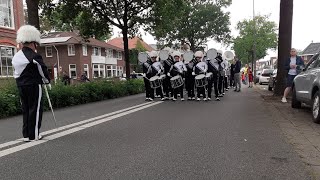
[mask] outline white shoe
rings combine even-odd
[[[207,98],[205,98],[202,100],[207,101]]]
[[[197,101],[200,101],[200,98],[197,98]]]
[[[151,98],[148,99],[151,101],[153,101],[153,99]]]
[[[219,96],[218,98],[217,96],[216,101],[220,101]]]
[[[146,98],[145,101],[148,101],[149,99],[150,98]]]
[[[210,98],[206,98],[210,101],[212,99]]]
[[[30,139],[28,138],[22,138],[23,140],[23,142],[30,142]]]
[[[225,95],[225,93],[222,93],[222,95]]]
[[[161,101],[164,101],[165,99],[166,98],[161,98]]]
[[[286,103],[287,103],[287,101],[285,97],[283,97],[281,101],[281,102]]]
[[[174,98],[172,100],[174,101],[178,100]]]
[[[193,97],[192,96],[192,100],[195,100],[197,98]]]
[[[184,101],[186,99],[182,98],[181,97],[181,101]]]
[[[192,100],[192,98],[190,97],[188,97],[188,100]]]

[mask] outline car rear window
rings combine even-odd
[[[262,76],[268,76],[272,75],[274,70],[264,70],[262,74]]]

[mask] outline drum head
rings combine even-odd
[[[180,76],[178,75],[173,77],[169,80],[175,80],[180,78]]]
[[[192,51],[187,51],[187,52],[183,54],[183,56],[185,63],[189,63],[194,57],[194,55]]]
[[[160,76],[154,76],[150,78],[150,81],[154,81],[160,78],[158,77]]]
[[[161,61],[162,60],[163,62],[163,60],[167,60],[169,56],[169,52],[166,50],[160,50],[159,56]]]
[[[206,74],[206,77],[210,77],[213,73],[210,72]]]
[[[207,58],[209,58],[211,60],[215,59],[217,56],[217,50],[212,48],[208,50],[207,53]]]
[[[197,79],[202,79],[206,76],[203,74],[199,74],[201,75],[198,75],[194,78]]]
[[[141,52],[138,54],[138,58],[139,62],[143,63],[147,62],[148,56],[149,55],[145,52]]]
[[[163,74],[161,75],[160,75],[159,79],[162,79],[166,77],[166,76],[167,75]]]

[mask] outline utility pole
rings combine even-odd
[[[256,56],[256,27],[255,12],[255,0],[253,0],[253,14],[254,30],[253,46],[252,57],[252,64],[253,78],[255,83],[256,75],[256,65],[255,67],[256,63],[255,64]]]

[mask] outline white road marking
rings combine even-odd
[[[63,131],[49,136],[44,138],[43,140],[35,141],[27,143],[26,143],[10,148],[0,151],[0,158],[13,153],[32,147],[49,141],[68,135],[85,129],[102,123],[121,117],[150,107],[161,103],[163,102],[155,102],[135,109],[129,110],[129,111],[114,115],[88,124]]]
[[[88,123],[95,120],[103,118],[127,111],[131,109],[140,107],[151,103],[153,102],[147,102],[142,104],[141,104],[127,108],[113,112],[109,113],[99,116],[85,120],[75,123],[67,125],[50,130],[46,131],[41,133],[41,135],[47,135],[53,133],[70,128],[87,123]],[[1,144],[0,145],[0,149],[13,145],[20,143],[23,141],[23,138],[22,138],[12,141]]]

